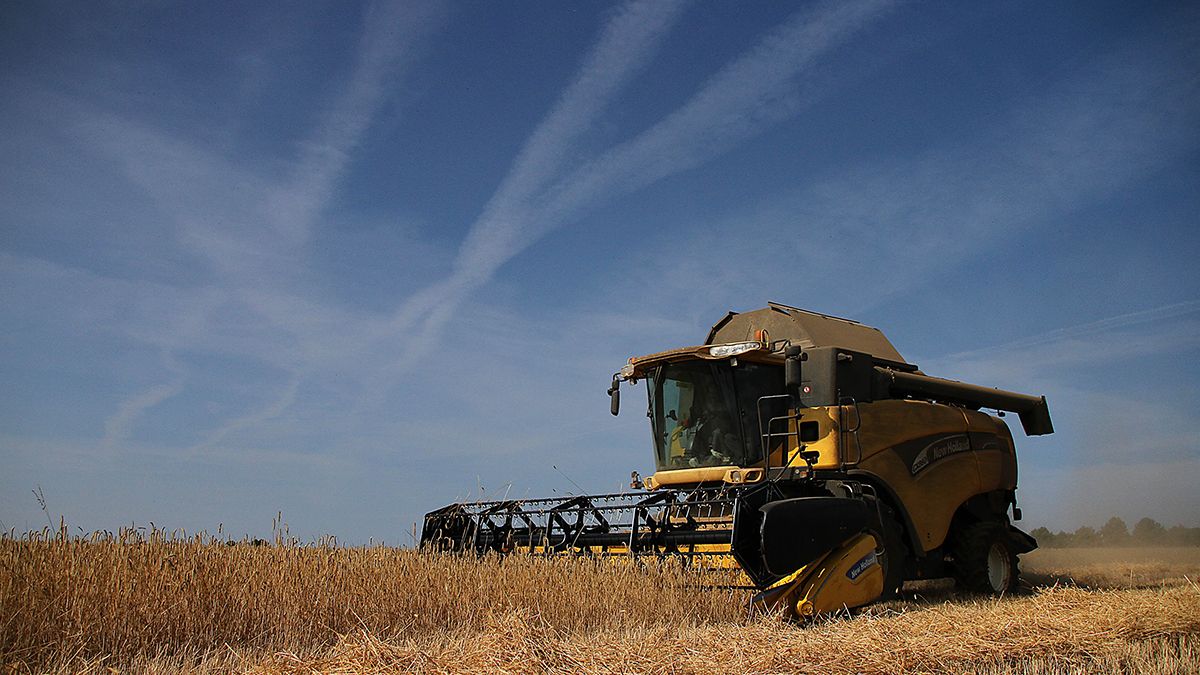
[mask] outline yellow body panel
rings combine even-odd
[[[712,466],[658,471],[646,480],[646,488],[651,489],[665,486],[692,485],[703,483],[724,481],[728,471],[739,469],[735,466]]]
[[[966,411],[969,432],[975,440],[972,448],[978,462],[981,482],[981,491],[1002,490],[1014,490],[1017,484],[1017,464],[1014,443],[1009,429],[1002,420],[980,412]],[[984,436],[995,436],[996,438],[981,438]]]
[[[839,413],[837,407],[815,407],[802,410],[802,423],[815,422],[818,426],[817,440],[806,443],[804,450],[811,452],[818,452],[819,456],[813,467],[817,469],[836,469],[842,465],[842,457],[839,445]],[[789,450],[787,466],[805,468],[806,464],[799,456],[798,448],[793,446]],[[775,452],[772,457],[772,466],[783,466],[783,459],[780,452]],[[790,430],[793,434],[792,439],[798,438],[796,424],[792,423]]]
[[[917,473],[896,448],[903,443],[915,443],[914,448],[922,443],[921,439],[950,439],[956,448],[969,447],[967,418],[963,409],[914,400],[886,400],[857,406],[863,421],[855,442],[861,445],[863,458],[857,467],[882,479],[895,493],[900,503],[905,507],[914,527],[916,537],[926,552],[944,543],[954,513],[963,502],[981,492],[980,472],[976,452],[960,451],[941,459],[931,460]]]

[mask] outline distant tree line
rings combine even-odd
[[[1029,532],[1042,547],[1088,547],[1131,546],[1200,546],[1200,527],[1186,527],[1178,525],[1168,528],[1150,518],[1143,518],[1136,523],[1131,532],[1124,521],[1117,516],[1109,519],[1105,525],[1098,530],[1085,525],[1072,532],[1053,532],[1042,526]]]

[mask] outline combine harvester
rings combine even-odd
[[[1046,399],[928,376],[906,361],[879,330],[848,320],[772,303],[767,308],[728,315],[712,327],[704,344],[633,358],[612,378],[611,413],[618,414],[620,383],[646,381],[657,471],[645,480],[633,473],[635,492],[562,498],[457,503],[426,514],[420,544],[426,550],[508,554],[657,556],[676,558],[709,569],[716,560],[740,569],[758,591],[753,605],[805,618],[894,596],[905,580],[953,576],[963,589],[1003,595],[1017,585],[1017,556],[1036,548],[1036,540],[1010,524],[1022,516],[1016,504],[1017,462],[1012,436],[1005,422],[979,409],[1016,412],[1027,436],[1053,433]]]

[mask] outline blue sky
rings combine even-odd
[[[632,391],[619,418],[608,415],[607,378],[630,356],[699,342],[726,310],[753,310],[771,299],[880,326],[907,358],[933,374],[1048,396],[1058,433],[1019,441],[1026,525],[1072,528],[1118,516],[1200,526],[1200,365],[1200,90],[1200,14],[1193,3],[898,3],[882,1],[810,3],[347,3],[5,3],[0,17],[0,382],[0,525],[21,531],[47,522],[32,492],[40,485],[51,516],[86,531],[138,524],[263,536],[279,511],[295,535],[404,543],[420,514],[456,499],[615,490],[652,464],[646,422]]]

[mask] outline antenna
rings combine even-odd
[[[552,468],[565,478],[569,482],[578,490],[581,495],[584,491],[580,486],[563,472],[559,470],[557,466],[552,464]]]

